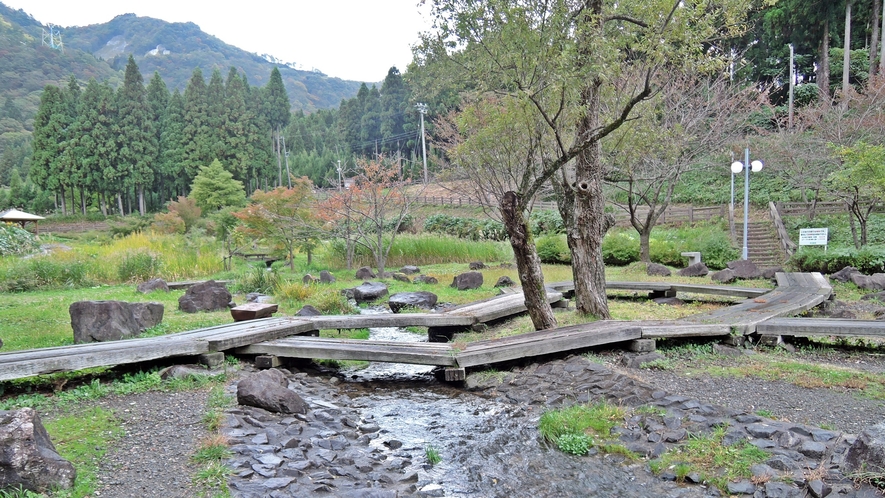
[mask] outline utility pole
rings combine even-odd
[[[428,182],[428,174],[427,165],[426,146],[424,124],[424,115],[427,111],[427,105],[424,103],[417,103],[416,106],[421,116],[421,137],[422,141],[423,163],[423,178],[425,186]]]
[[[794,108],[794,92],[795,76],[794,53],[794,48],[792,44],[789,44],[790,51],[789,86],[789,109],[788,128],[791,132],[793,128]]]
[[[288,188],[291,189],[292,185],[291,184],[291,176],[289,168],[288,157],[289,157],[289,153],[286,149],[285,142],[285,136],[282,136],[282,142],[285,158],[287,177],[288,184]]]
[[[337,168],[338,176],[338,191],[342,190],[342,176],[341,163],[340,158],[337,162],[338,164]]]

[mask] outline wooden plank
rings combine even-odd
[[[8,380],[50,373],[79,370],[89,368],[141,362],[167,357],[187,355],[196,355],[209,352],[207,344],[203,341],[175,341],[171,343],[165,343],[157,341],[139,341],[138,345],[128,344],[120,348],[95,352],[82,351],[77,354],[72,354],[33,358],[15,361],[0,361],[0,380]],[[115,341],[117,345],[124,341]]]
[[[688,337],[701,337],[731,335],[731,326],[727,324],[691,324],[676,322],[669,324],[652,324],[646,325],[641,322],[638,323],[642,331],[642,338]]]
[[[611,282],[606,282],[606,290],[626,290],[649,291],[663,291],[672,290],[672,284],[664,282],[635,282],[613,281]]]
[[[388,344],[376,345],[374,341],[340,340],[335,344],[324,343],[307,338],[288,338],[275,341],[254,344],[238,349],[237,353],[250,354],[268,354],[285,357],[321,359],[376,361],[445,366],[457,366],[450,347],[444,350],[433,347],[425,347],[427,343],[399,343],[395,346]]]
[[[677,283],[672,283],[671,288],[675,291],[689,293],[706,294],[739,297],[752,298],[759,297],[772,291],[772,289],[764,288],[752,288],[710,285],[685,284]]]
[[[784,335],[791,336],[795,335],[806,336],[860,336],[885,337],[885,321],[873,320],[829,319],[795,318],[773,318],[757,325],[757,333],[771,335]]]
[[[242,305],[236,306],[230,309],[231,314],[234,321],[243,321],[269,317],[274,313],[278,311],[278,304],[262,303],[247,303]]]
[[[485,323],[503,318],[525,313],[527,310],[523,293],[518,294],[502,296],[493,301],[487,301],[481,305],[464,307],[446,313],[458,316],[472,315],[477,323]],[[562,294],[558,292],[547,292],[547,299],[548,303],[556,302],[562,299]]]
[[[461,316],[444,313],[404,313],[400,314],[378,314],[356,315],[337,315],[306,317],[298,317],[313,322],[316,328],[321,330],[362,328],[375,327],[438,326],[469,326],[475,324],[475,319],[470,315]]]
[[[239,347],[249,344],[282,338],[288,336],[307,333],[316,330],[315,324],[307,321],[302,321],[283,324],[276,327],[263,328],[252,331],[221,334],[211,337],[207,337],[208,346],[211,351],[222,351]]]
[[[545,340],[537,340],[526,343],[519,343],[501,344],[500,347],[476,349],[470,343],[465,350],[455,355],[458,367],[469,367],[543,355],[563,352],[636,339],[641,338],[641,331],[639,327],[620,324],[614,327],[607,327],[601,331],[598,327],[588,327],[585,333],[564,338],[553,336],[549,337]]]

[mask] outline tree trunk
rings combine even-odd
[[[822,101],[827,103],[831,102],[829,88],[829,77],[830,73],[829,64],[829,21],[825,19],[821,43],[819,49],[819,64],[816,73],[816,78]]]
[[[63,215],[67,215],[66,201],[65,195],[65,191],[63,187],[61,187],[60,190],[60,194],[59,196],[61,200],[61,207],[62,213]]]
[[[121,194],[118,193],[116,196],[118,207],[118,211],[119,209],[120,216],[125,216],[125,215],[122,198]]]
[[[611,318],[608,307],[605,286],[605,269],[602,256],[602,239],[607,228],[604,213],[604,199],[602,191],[603,170],[600,158],[600,145],[597,140],[575,158],[575,184],[566,186],[564,190],[571,190],[573,221],[567,229],[567,240],[571,251],[576,305],[576,309],[580,314],[596,316],[601,319]],[[601,112],[599,92],[602,82],[597,79],[587,84],[581,92],[581,107],[583,114],[578,120],[576,133],[579,138],[589,136],[599,129],[599,116]]]
[[[550,305],[547,300],[540,260],[526,219],[520,205],[518,195],[512,191],[508,191],[503,196],[500,207],[503,222],[508,232],[516,261],[518,272],[524,295],[526,307],[536,330],[543,330],[555,328],[557,323]]]
[[[81,210],[83,215],[85,216],[86,214],[86,192],[85,188],[81,188]]]
[[[879,73],[878,69],[877,58],[880,40],[879,41],[880,31],[880,10],[882,6],[882,0],[873,0],[871,27],[871,40],[869,56],[869,73],[871,77]]]
[[[651,230],[646,228],[644,225],[640,231],[639,229],[640,245],[640,261],[647,264],[651,263],[650,254],[650,234]]]
[[[146,214],[146,210],[144,194],[144,185],[137,185],[138,205],[139,213],[142,217]]]
[[[850,48],[851,26],[851,11],[853,2],[850,0],[846,2],[845,25],[845,32],[843,60],[842,89],[843,99],[846,98],[850,87]]]
[[[854,244],[856,249],[860,249],[860,242],[858,236],[855,220],[855,211],[853,202],[849,202],[847,207],[849,212],[849,220],[850,228]]]

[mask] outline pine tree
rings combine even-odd
[[[183,135],[184,153],[183,162],[184,184],[189,187],[200,167],[211,162],[211,148],[210,143],[211,133],[209,129],[207,89],[201,71],[198,67],[193,73],[184,93],[184,121]]]
[[[169,185],[172,191],[170,198],[174,198],[178,195],[183,195],[189,189],[189,184],[185,170],[185,147],[184,99],[180,92],[176,89],[169,100],[165,115],[160,144],[161,154],[159,161],[159,170],[165,184]]]
[[[278,170],[278,186],[283,185],[282,172],[282,157],[281,138],[283,128],[288,125],[290,118],[290,102],[278,68],[274,67],[271,73],[270,79],[265,89],[265,115],[272,132],[274,147],[274,151],[276,155]]]
[[[254,185],[246,185],[250,192],[261,187],[261,180],[264,179],[264,186],[268,186],[268,179],[276,176],[276,170],[273,159],[273,144],[271,128],[264,111],[264,89],[256,87],[254,88],[249,85],[245,75],[243,75],[243,84],[246,97],[248,116],[248,135],[253,155],[251,161],[249,179],[254,181]]]
[[[210,161],[219,158],[224,154],[225,133],[223,128],[225,121],[225,99],[226,101],[224,81],[219,70],[215,68],[212,73],[207,89],[207,121],[209,134],[209,148],[211,152]],[[226,163],[225,167],[230,167]]]
[[[123,186],[125,192],[134,187],[136,191],[139,212],[142,216],[146,214],[144,187],[153,183],[153,170],[151,165],[157,154],[157,145],[151,109],[147,102],[146,93],[143,78],[131,54],[130,54],[125,71],[124,82],[117,95],[121,145],[118,164],[124,179]]]
[[[65,106],[63,92],[59,87],[52,85],[47,85],[42,92],[40,103],[34,122],[33,141],[33,152],[30,173],[31,178],[40,188],[56,193],[61,193],[64,200],[62,185],[57,170],[60,155],[60,149],[65,137],[66,119]]]
[[[157,199],[162,204],[169,186],[167,182],[168,178],[162,174],[160,167],[162,152],[162,138],[166,121],[166,112],[170,98],[170,93],[159,73],[155,71],[153,76],[147,87],[147,102],[150,112],[150,119],[154,126],[154,140],[157,145],[154,156],[149,159],[154,171],[154,184],[152,190],[155,195],[150,198]]]
[[[74,130],[78,116],[80,100],[82,91],[76,79],[72,74],[69,78],[68,85],[63,92],[67,127],[65,131],[64,141],[60,144],[59,173],[63,184],[70,194],[71,204],[71,212],[75,211],[76,202],[75,197],[76,189],[80,188],[81,211],[84,215],[86,211],[85,192],[82,183],[82,172],[81,159],[76,146],[78,137]]]
[[[80,158],[82,187],[99,195],[102,212],[107,215],[107,196],[118,193],[116,185],[119,180],[116,168],[119,150],[117,114],[116,109],[116,101],[113,90],[106,83],[100,84],[93,78],[88,83],[82,95],[78,119],[74,127],[74,132],[77,136],[77,154]]]
[[[223,124],[221,128],[223,144],[219,158],[228,171],[232,173],[235,178],[245,183],[248,177],[252,155],[251,150],[253,146],[249,143],[246,98],[243,81],[235,68],[231,66],[225,86],[225,92]]]

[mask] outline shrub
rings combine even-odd
[[[603,260],[606,265],[623,266],[639,260],[639,239],[626,231],[612,232],[607,233],[603,240],[602,247]]]
[[[677,242],[668,237],[651,237],[649,241],[649,254],[652,261],[660,264],[677,267],[682,266],[683,262],[682,251]]]
[[[536,246],[539,257],[543,263],[552,264],[571,264],[571,254],[566,241],[564,237],[560,235],[550,235],[539,237],[536,242]]]
[[[507,239],[507,233],[502,223],[491,220],[478,220],[467,218],[462,218],[444,214],[435,214],[426,219],[424,225],[424,231],[435,234],[446,235],[474,241],[483,240],[501,241]]]
[[[255,292],[265,294],[272,294],[274,290],[281,287],[281,280],[279,275],[274,269],[268,270],[263,262],[259,262],[253,266],[249,266],[236,280],[232,286],[232,289],[237,292],[250,293]]]
[[[27,231],[14,225],[9,225],[0,223],[0,256],[26,254],[35,251],[39,246],[34,235]]]
[[[559,213],[554,210],[540,210],[538,211],[533,211],[530,217],[530,228],[535,235],[552,235],[565,233],[565,228],[564,223]]]
[[[885,246],[866,246],[858,250],[851,247],[843,247],[829,248],[825,252],[822,248],[802,246],[791,258],[790,262],[798,271],[811,272],[834,273],[848,266],[854,267],[866,274],[885,272]]]
[[[737,248],[733,247],[726,233],[722,232],[713,232],[701,239],[700,244],[697,249],[702,255],[702,259],[709,268],[714,269],[722,269],[726,267],[728,262],[735,260],[741,255]]]
[[[355,310],[348,300],[341,292],[334,289],[325,289],[314,294],[311,299],[311,304],[323,314],[337,315],[338,314],[351,314]]]
[[[150,279],[160,274],[161,266],[160,257],[149,252],[140,252],[125,256],[118,268],[118,277],[122,282],[145,281]]]

